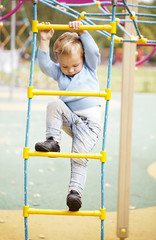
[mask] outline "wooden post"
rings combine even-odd
[[[129,233],[129,217],[130,187],[131,165],[131,159],[132,125],[133,100],[134,86],[134,82],[135,60],[136,44],[130,43],[123,43],[123,59],[122,82],[122,94],[121,105],[120,138],[120,143],[119,164],[118,187],[118,196],[117,219],[117,236],[122,240],[128,237]],[[137,35],[133,23],[126,23],[125,28],[130,34],[135,36]],[[127,3],[132,4],[137,4],[137,0],[128,0]],[[136,12],[136,9],[132,10]]]

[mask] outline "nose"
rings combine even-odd
[[[69,71],[69,75],[70,74],[74,73],[74,68],[71,68],[67,71]]]

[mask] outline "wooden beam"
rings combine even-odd
[[[131,157],[132,135],[132,125],[133,105],[134,83],[135,60],[136,44],[130,43],[123,43],[123,59],[122,82],[122,91],[121,106],[120,139],[120,143],[119,164],[118,187],[118,196],[117,219],[117,236],[122,240],[128,237],[129,233],[129,215],[130,189],[131,167]],[[130,34],[136,36],[136,31],[132,23],[126,23],[125,28]],[[126,3],[137,4],[137,0],[128,0]],[[133,11],[137,11],[133,7]]]

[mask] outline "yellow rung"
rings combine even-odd
[[[105,209],[100,209],[100,211],[74,211],[58,210],[41,209],[33,209],[28,207],[30,206],[24,206],[23,209],[23,215],[24,217],[28,217],[30,214],[34,214],[49,215],[58,215],[75,216],[91,216],[100,217],[100,219],[104,220],[105,218],[105,211],[106,213]]]
[[[66,91],[60,90],[56,91],[46,90],[33,89],[35,88],[29,86],[28,89],[28,98],[33,98],[35,94],[36,95],[46,95],[69,96],[87,96],[92,97],[90,96],[95,97],[103,97],[107,100],[110,100],[111,98],[111,89],[107,89],[104,91],[95,92],[93,91]]]
[[[85,91],[65,91],[61,90],[63,91],[59,90],[58,91],[42,90],[33,90],[33,95],[51,95],[66,96],[87,96],[100,97],[104,97],[108,94],[107,93],[103,91],[101,92]]]
[[[106,218],[106,209],[104,209],[100,208],[100,212],[101,212],[100,218],[101,220],[105,220]]]
[[[105,100],[111,100],[111,89],[105,89],[106,93]]]
[[[56,30],[60,30],[73,31],[73,28],[70,28],[69,25],[61,24],[43,24],[33,20],[32,23],[32,32],[36,32],[37,34],[38,30],[48,30],[52,29]],[[78,30],[100,30],[109,31],[109,32],[111,31],[113,27],[112,28],[111,24],[109,25],[84,25],[80,26]]]
[[[29,206],[23,206],[23,215],[24,217],[28,217],[29,215],[28,210],[29,212]]]
[[[106,162],[107,152],[106,151],[102,151],[100,152],[102,156],[100,160],[102,162]]]
[[[23,158],[26,159],[28,159],[30,156],[35,157],[35,156],[42,157],[47,157],[64,158],[80,158],[97,159],[103,159],[103,153],[97,154],[99,153],[74,153],[58,152],[46,152],[34,151],[30,151],[29,148],[24,148],[23,154]]]
[[[29,154],[28,153],[30,149],[31,148],[25,147],[24,146],[23,153],[23,159],[28,159],[29,158]]]
[[[27,89],[27,97],[29,98],[33,98],[34,94],[33,93],[33,89],[35,89],[31,86],[30,85]]]

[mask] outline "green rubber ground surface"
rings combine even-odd
[[[9,101],[7,88],[1,88],[0,93],[0,209],[22,209],[24,202],[24,169],[24,163],[22,158],[25,141],[25,134],[27,114],[27,104],[26,91],[21,89],[14,89],[13,101]],[[152,178],[147,172],[147,168],[156,160],[156,94],[134,94],[133,130],[132,157],[131,180],[131,188],[130,205],[137,208],[144,208],[156,205],[156,179]],[[70,163],[69,159],[63,159],[41,158],[35,157],[28,160],[28,183],[29,205],[38,208],[63,209],[67,209],[66,204],[66,197],[68,189],[68,185],[70,174]],[[119,144],[120,120],[120,101],[121,95],[118,93],[112,93],[112,98],[110,105],[106,144],[107,148],[107,161],[105,165],[105,204],[107,211],[115,211],[117,207],[117,199]],[[86,185],[83,197],[83,205],[82,209],[89,210],[100,209],[100,164],[99,160],[90,160],[88,166],[88,173]],[[33,99],[34,108],[31,113],[31,120],[29,142],[30,149],[34,151],[34,146],[37,141],[43,141],[45,138],[45,116],[46,104],[49,100],[43,97],[38,99],[37,97]],[[71,145],[71,139],[63,132],[61,146],[61,151],[66,152],[70,151]],[[102,133],[99,142],[93,152],[100,152],[102,144]]]

